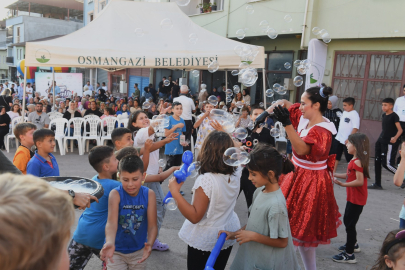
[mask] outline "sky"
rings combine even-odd
[[[17,0],[1,0],[0,3],[0,20],[4,19],[6,17],[8,10],[3,7],[7,6],[16,1]]]

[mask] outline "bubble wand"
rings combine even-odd
[[[226,238],[226,233],[221,233],[208,259],[205,267],[204,270],[216,270],[212,267],[214,267],[217,257],[218,257],[223,245],[224,245]]]
[[[184,164],[181,166],[180,170],[176,170],[173,174],[178,184],[184,182],[191,173],[190,169],[189,168],[193,161],[193,155],[191,151],[188,150],[184,152],[182,156],[182,160]],[[168,205],[169,208],[175,204],[175,202],[170,191],[169,191],[163,200],[163,203]],[[178,206],[174,207],[177,208],[177,207]]]

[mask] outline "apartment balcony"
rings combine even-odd
[[[179,5],[179,7],[186,15],[191,16],[195,16],[213,13],[220,12],[224,10],[224,0],[191,0],[189,4],[188,5],[183,7]],[[170,2],[177,2],[174,0],[170,0]]]

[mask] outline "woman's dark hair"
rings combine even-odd
[[[331,87],[327,87],[324,83],[319,87],[312,87],[308,89],[305,91],[308,95],[309,100],[313,103],[311,104],[319,103],[320,105],[320,111],[322,114],[326,111],[329,97],[332,94],[333,90]],[[325,97],[321,97],[320,91],[322,88],[322,92]]]
[[[249,95],[250,93],[249,89],[244,89],[242,90],[242,94],[244,97],[243,92],[244,91],[245,91],[245,95]]]
[[[268,172],[273,171],[276,179],[278,180],[280,174],[286,174],[294,171],[294,165],[286,156],[282,156],[275,148],[270,145],[266,143],[258,143],[250,153],[250,161],[247,165],[248,170],[258,172],[263,176],[268,178]],[[272,183],[270,179],[269,178],[269,182]]]
[[[356,133],[349,135],[348,140],[355,148],[356,150],[356,155],[358,159],[359,159],[361,163],[361,167],[363,168],[363,173],[365,177],[370,178],[369,171],[369,161],[370,157],[369,146],[369,140],[367,136],[365,134],[361,133]]]
[[[143,114],[148,115],[143,111],[139,110],[134,112],[129,116],[127,127],[127,128],[131,130],[131,132],[134,132],[139,130],[141,128],[135,127],[132,124],[136,122],[137,119],[140,114]]]
[[[236,167],[229,166],[223,163],[223,158],[224,152],[229,148],[235,146],[231,138],[227,133],[220,131],[212,131],[205,139],[202,145],[200,153],[197,159],[201,163],[201,168],[200,170],[201,174],[208,173],[215,173],[228,175],[233,174],[236,169]]]
[[[397,238],[395,238],[396,234],[401,230],[396,230],[389,232],[385,239],[383,243],[380,251],[379,256],[375,264],[371,269],[372,270],[387,270],[391,269],[386,265],[385,260],[385,255],[387,255],[390,260],[395,263],[401,258],[405,249],[401,252],[400,253],[401,249],[405,248],[405,242],[401,242],[397,244],[396,244],[389,249],[387,254],[386,250],[389,244]]]

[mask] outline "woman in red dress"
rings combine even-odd
[[[334,124],[322,116],[327,107],[328,97],[333,91],[328,87],[313,87],[306,90],[301,97],[301,103],[293,104],[283,99],[284,107],[269,108],[268,112],[274,112],[275,118],[282,123],[293,147],[293,156],[292,160],[295,166],[295,172],[286,175],[281,184],[281,188],[286,200],[292,236],[294,244],[300,251],[306,270],[316,269],[316,247],[320,244],[329,244],[331,238],[337,237],[337,227],[342,223],[339,219],[340,215],[334,195],[333,184],[331,176],[333,169],[335,156],[328,155],[332,141],[332,135],[337,133]]]

